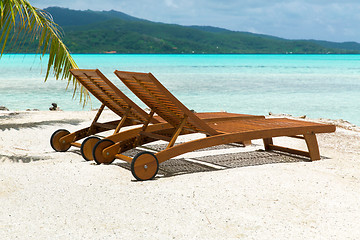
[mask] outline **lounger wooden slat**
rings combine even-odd
[[[216,145],[237,142],[244,142],[256,139],[263,139],[265,150],[276,150],[308,157],[312,160],[320,160],[320,154],[315,134],[332,132],[336,129],[334,125],[329,125],[316,123],[305,121],[282,118],[267,119],[263,118],[246,118],[223,121],[219,119],[212,121],[203,121],[193,113],[177,99],[151,74],[119,71],[115,71],[115,75],[154,112],[167,122],[174,127],[173,136],[167,148],[157,153],[142,152],[131,159],[127,158],[122,160],[131,162],[131,169],[135,178],[139,180],[145,180],[153,178],[157,172],[159,164],[171,158],[187,152]],[[309,151],[293,149],[274,145],[271,138],[283,136],[296,137],[305,140]],[[194,132],[199,132],[206,133],[207,137],[173,146],[180,128],[190,129]],[[121,155],[115,155],[115,157],[121,158]],[[183,117],[187,118],[182,123]]]
[[[144,86],[145,93],[151,96],[151,98],[147,98],[147,101],[149,101],[153,104],[155,104],[160,108],[164,109],[168,113],[169,118],[172,117],[171,115],[176,118],[178,118],[178,115],[172,110],[175,110],[175,107],[173,107],[169,106],[169,102],[166,101],[165,98],[161,98],[161,95],[159,94],[153,93],[151,90],[153,89],[146,88],[145,83]],[[134,76],[134,82],[139,84],[142,85],[141,81],[136,79]],[[151,100],[154,99],[154,101]]]

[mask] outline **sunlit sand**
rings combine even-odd
[[[72,148],[66,153],[54,152],[48,141],[55,130],[62,128],[73,131],[90,124],[96,112],[52,112],[48,111],[30,112],[17,112],[1,111],[0,116],[0,233],[1,239],[127,239],[286,239],[308,239],[312,238],[335,239],[354,239],[360,235],[360,170],[360,132],[358,128],[348,126],[340,121],[334,122],[338,125],[336,133],[318,135],[321,161],[310,162],[298,156],[263,152],[262,141],[253,141],[253,145],[245,148],[237,146],[224,146],[193,153],[165,162],[154,181],[139,182],[135,181],[127,165],[118,159],[112,165],[96,165],[83,159],[78,148]],[[303,143],[295,139],[279,138],[280,143],[301,148]],[[155,151],[162,146],[161,141],[146,147]],[[116,118],[109,110],[103,116],[104,120]],[[197,138],[196,134],[185,138]]]

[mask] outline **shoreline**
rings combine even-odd
[[[322,160],[312,162],[293,156],[264,152],[261,141],[255,140],[252,145],[244,148],[226,146],[192,153],[183,158],[172,159],[162,164],[159,176],[152,181],[140,182],[135,181],[126,165],[120,159],[109,165],[96,165],[83,159],[76,147],[62,153],[53,151],[48,141],[55,130],[62,128],[74,131],[90,125],[96,111],[73,112],[61,111],[23,111],[4,114],[0,112],[0,233],[3,239],[70,239],[119,239],[123,238],[142,239],[146,238],[157,239],[289,239],[319,238],[330,239],[356,239],[360,234],[360,201],[360,130],[339,127],[335,133],[317,134]],[[279,142],[295,147],[306,147],[298,139],[278,138]],[[104,111],[101,121],[117,118],[111,111]],[[222,169],[212,169],[198,162],[221,165]],[[147,146],[155,149],[160,143]],[[196,134],[183,138],[197,138]],[[282,117],[273,113],[271,117]],[[334,121],[321,119],[313,121]]]

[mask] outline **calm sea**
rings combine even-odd
[[[285,113],[297,116],[304,115],[313,118],[345,119],[360,126],[360,55],[116,55],[110,55],[74,54],[74,58],[80,68],[98,68],[122,90],[132,98],[135,102],[140,103],[113,74],[114,69],[130,71],[152,72],[166,87],[188,107],[197,111],[223,111],[254,114]],[[83,110],[78,98],[73,100],[71,89],[66,90],[66,81],[56,81],[51,78],[44,84],[47,59],[45,56],[42,62],[37,55],[3,55],[0,61],[0,106],[5,106],[11,110],[39,109],[47,110],[54,101],[62,110]],[[94,97],[92,102],[84,109],[97,108],[100,104]]]

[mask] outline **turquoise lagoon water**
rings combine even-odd
[[[191,109],[198,111],[223,111],[254,114],[283,113],[291,114],[296,116],[305,115],[312,118],[319,118],[344,119],[360,126],[360,55],[134,55],[74,54],[74,58],[80,68],[98,68],[123,91],[131,97],[134,101],[143,106],[139,100],[126,89],[113,73],[114,69],[130,71],[152,72],[172,93]],[[38,55],[3,55],[0,61],[0,106],[5,106],[11,110],[39,109],[46,110],[55,102],[64,110],[86,110],[99,107],[100,104],[94,97],[89,105],[83,108],[78,99],[72,99],[72,89],[66,90],[66,81],[55,81],[52,77],[44,84],[44,78],[47,60],[46,55],[41,62]]]

